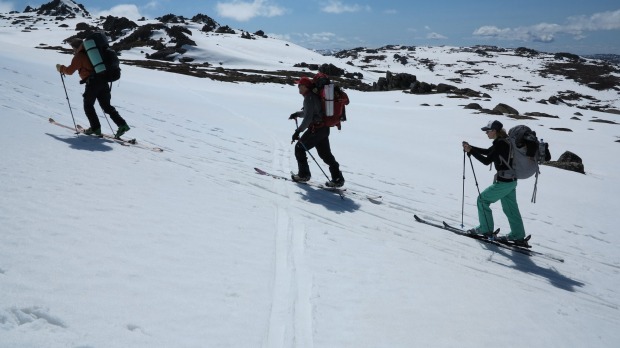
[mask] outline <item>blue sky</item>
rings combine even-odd
[[[344,48],[363,47],[376,48],[389,44],[416,45],[440,45],[463,46],[486,44],[504,47],[526,47],[548,52],[567,52],[579,54],[608,53],[620,54],[620,0],[591,0],[587,1],[557,0],[477,0],[473,1],[451,0],[422,1],[402,0],[369,1],[365,0],[230,0],[208,1],[158,0],[90,0],[77,2],[83,4],[92,14],[111,14],[136,19],[142,16],[153,18],[172,13],[189,17],[199,13],[209,15],[221,24],[252,32],[263,30],[269,35],[289,40],[308,48]],[[0,0],[0,12],[11,10],[23,11],[26,6],[38,7],[50,1],[34,1]]]

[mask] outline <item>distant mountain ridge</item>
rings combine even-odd
[[[620,55],[614,54],[595,54],[593,55],[589,55],[583,56],[586,58],[602,60],[614,63],[620,65]]]
[[[613,60],[618,55],[597,55],[594,59],[581,57],[570,53],[545,53],[524,47],[506,48],[488,45],[465,47],[388,45],[378,48],[359,47],[345,50],[311,51],[268,36],[261,30],[253,33],[223,25],[206,15],[198,14],[191,18],[169,14],[150,20],[142,19],[136,22],[113,16],[93,18],[83,6],[71,0],[54,0],[36,9],[27,8],[26,14],[0,15],[11,27],[20,28],[26,33],[38,30],[54,30],[54,24],[69,35],[62,40],[67,43],[74,38],[86,38],[91,32],[103,30],[110,39],[111,47],[118,52],[124,64],[229,82],[273,83],[292,84],[295,79],[322,71],[346,88],[364,91],[381,91],[398,90],[411,94],[445,93],[454,98],[491,98],[494,93],[517,92],[524,95],[521,99],[544,103],[562,103],[599,111],[615,109],[606,99],[597,95],[595,91],[620,91],[620,67]],[[283,61],[281,57],[265,57],[277,65],[261,70],[226,66],[218,54],[224,52],[230,56],[224,58],[237,61],[238,47],[245,47],[245,57],[257,58],[254,49],[259,49],[266,44],[284,46],[291,50],[309,52],[298,57],[307,56],[310,61]],[[564,80],[589,88],[576,93],[575,87],[547,91],[548,87]],[[67,47],[60,47],[54,42],[43,42],[37,48],[71,52]],[[494,73],[494,84],[482,84],[477,81],[481,75],[490,74],[499,68],[503,73]],[[535,93],[547,92],[539,97],[534,97]]]
[[[54,0],[50,2],[45,4],[38,8],[33,8],[28,5],[24,11],[26,13],[35,12],[39,15],[54,16],[80,16],[85,18],[89,18],[92,16],[90,14],[82,4],[79,4],[71,0]]]

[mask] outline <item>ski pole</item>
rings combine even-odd
[[[481,194],[477,180],[474,169],[472,159],[471,161],[471,156],[469,156],[469,160],[471,165],[472,171],[474,178],[476,187],[479,194],[477,200],[480,200],[481,198]],[[487,223],[487,225],[489,225],[489,221],[487,217],[486,213],[483,209],[483,214],[485,219]],[[487,232],[489,231],[484,231]],[[492,230],[491,232],[493,232]]]
[[[463,174],[462,193],[462,217],[461,228],[464,228],[464,203],[465,185],[465,179],[466,159],[466,153],[467,152],[463,151]]]
[[[306,147],[301,140],[298,140],[298,142],[310,156],[314,161],[317,165],[328,181],[331,181],[325,172],[321,167],[317,161],[314,157]],[[295,117],[296,129],[299,128],[298,123],[296,118]]]
[[[108,118],[107,117],[106,113],[103,109],[102,107],[102,110],[104,117],[106,120],[111,130],[112,134],[114,134],[114,131]],[[112,83],[110,83],[109,87],[110,95],[111,93]]]
[[[105,111],[104,111],[102,107],[102,110],[104,117],[106,120],[111,130],[112,134],[114,134],[114,131],[108,118]]]
[[[75,131],[76,129],[76,134],[79,133],[77,129],[77,126],[75,120],[70,103],[70,102],[66,88],[66,86],[64,80],[64,76],[62,72],[60,72],[60,75],[63,86],[70,111],[74,125]]]

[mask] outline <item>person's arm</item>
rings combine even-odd
[[[320,103],[316,103],[317,99],[312,96],[308,96],[304,98],[303,112],[303,118],[301,123],[297,129],[298,132],[300,133],[306,130],[311,124],[314,120],[315,116],[320,113]]]
[[[472,156],[485,165],[489,165],[489,164],[493,163],[495,146],[493,144],[491,147],[487,149],[471,146],[471,150],[469,152]]]
[[[74,55],[71,62],[69,66],[67,66],[61,65],[61,67],[60,72],[61,72],[66,75],[71,75],[77,71],[78,71],[81,66],[82,66],[81,61],[78,54],[77,54],[75,55]]]

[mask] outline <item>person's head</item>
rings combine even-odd
[[[500,121],[494,120],[493,121],[489,121],[487,125],[481,128],[481,130],[485,132],[489,138],[490,139],[495,139],[499,137],[505,137],[506,135],[505,131],[503,129],[503,125]]]
[[[294,82],[298,85],[300,95],[301,94],[305,94],[312,89],[314,84],[312,80],[312,79],[309,78],[305,76],[303,76],[298,80]]]
[[[74,38],[70,43],[70,44],[73,49],[73,50],[77,52],[79,50],[83,43],[83,40],[78,38]]]

